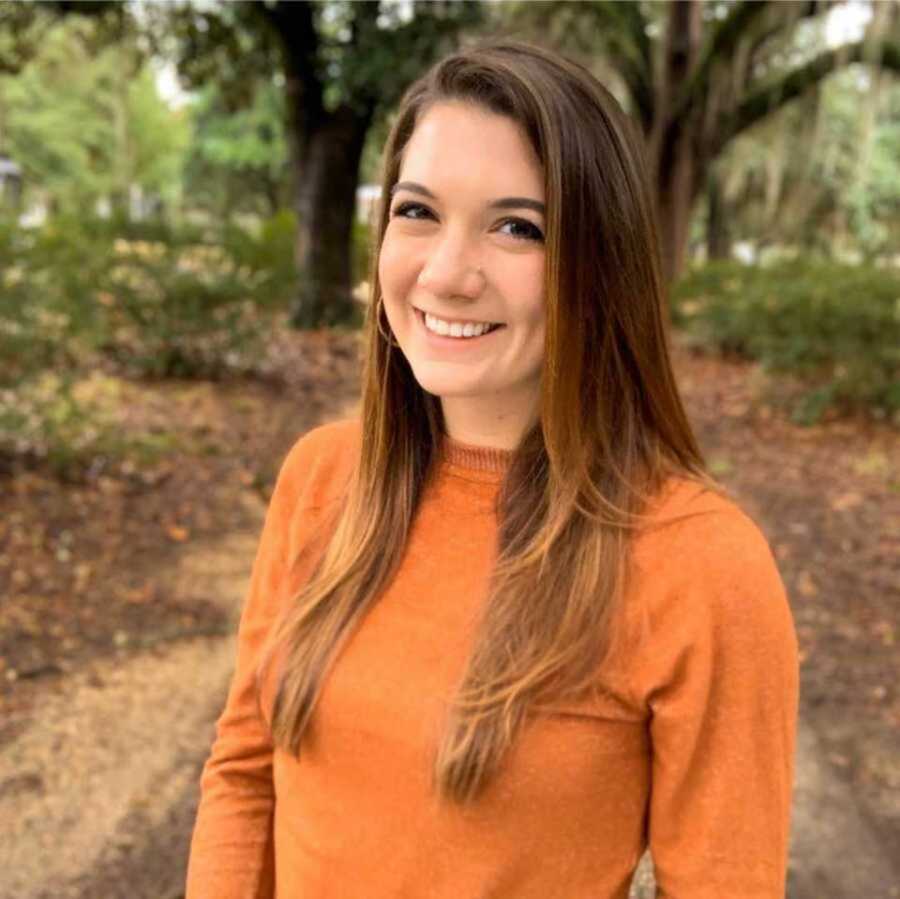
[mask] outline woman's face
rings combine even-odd
[[[441,398],[449,432],[450,412],[465,424],[459,431],[470,438],[480,429],[490,433],[501,420],[509,423],[532,416],[539,393],[545,329],[544,246],[544,194],[542,169],[528,140],[515,121],[463,102],[441,102],[429,108],[417,125],[405,149],[398,179],[390,199],[390,215],[379,259],[379,276],[388,322],[421,387]],[[460,323],[492,323],[501,327],[479,336],[452,336]],[[432,315],[452,326],[449,334],[431,333]]]

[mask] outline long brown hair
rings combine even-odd
[[[497,494],[498,552],[479,629],[434,759],[434,785],[442,796],[461,802],[476,798],[515,738],[532,703],[584,695],[611,650],[628,577],[628,548],[646,505],[673,473],[715,489],[683,409],[669,359],[665,289],[661,280],[657,234],[640,136],[612,96],[586,69],[550,51],[516,41],[494,42],[457,52],[439,62],[407,90],[385,147],[381,210],[374,241],[370,301],[366,321],[359,457],[329,540],[312,573],[291,604],[259,669],[262,674],[279,646],[284,654],[272,712],[273,740],[298,755],[325,675],[351,632],[377,600],[397,569],[423,488],[440,451],[444,425],[439,400],[422,389],[392,337],[384,314],[377,262],[388,221],[390,192],[398,177],[402,155],[419,118],[437,100],[462,100],[510,118],[523,127],[543,167],[546,201],[546,339],[539,420],[521,439]]]

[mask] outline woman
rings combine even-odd
[[[282,467],[269,509],[241,623],[236,673],[205,772],[188,873],[187,899],[243,897],[620,898],[648,845],[655,863],[659,897],[775,899],[784,893],[797,706],[797,645],[789,606],[769,546],[758,528],[708,475],[676,390],[667,348],[656,236],[640,142],[611,95],[582,67],[534,46],[504,41],[447,57],[408,90],[387,143],[360,417],[315,428],[297,442]]]

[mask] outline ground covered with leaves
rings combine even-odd
[[[247,512],[238,495],[250,488],[267,498],[280,464],[294,440],[358,391],[358,336],[351,333],[313,332],[287,335],[269,348],[265,379],[239,378],[217,382],[179,381],[120,382],[115,386],[115,413],[123,430],[164,436],[167,452],[149,457],[140,451],[99,459],[72,471],[67,480],[34,463],[0,479],[0,688],[0,742],[25,728],[35,696],[89,658],[137,652],[158,643],[226,631],[230,622],[215,598],[195,594],[190,584],[171,582],[180,554],[247,526]]]
[[[352,401],[358,385],[358,336],[324,331],[286,335],[272,346],[267,376],[210,382],[121,382],[115,405],[121,428],[167,434],[167,450],[153,459],[128,456],[100,460],[66,482],[40,467],[14,468],[0,479],[0,743],[13,739],[31,722],[36,702],[88,659],[131,654],[202,634],[221,634],[230,625],[219,603],[166,576],[185,549],[247,525],[238,494],[251,488],[267,496],[282,458],[298,435]],[[900,571],[900,446],[895,427],[863,418],[826,420],[811,427],[794,424],[774,397],[790,394],[790,385],[780,384],[774,394],[756,364],[692,354],[676,341],[676,367],[688,410],[713,473],[732,490],[769,538],[791,599],[801,650],[801,714],[815,727],[835,771],[851,785],[894,857],[900,857],[900,763],[896,756],[900,711],[896,666]]]

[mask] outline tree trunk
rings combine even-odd
[[[710,171],[707,181],[708,220],[707,227],[707,260],[729,260],[731,256],[731,235],[729,231],[727,210],[724,200],[720,176],[714,165]]]
[[[650,136],[650,150],[657,195],[657,216],[660,232],[663,275],[671,284],[683,269],[689,234],[691,212],[701,176],[696,155],[694,125],[691,119],[673,120],[671,114],[673,100],[689,75],[699,47],[701,35],[701,7],[697,0],[684,0],[671,4],[662,61],[662,77],[656,81],[659,86],[655,124]]]
[[[355,210],[358,173],[365,137],[371,121],[371,115],[357,112],[343,105],[333,113],[322,117],[310,133],[294,144],[306,147],[302,159],[293,158],[296,181],[296,207],[298,226],[296,257],[300,282],[291,314],[291,324],[298,328],[313,328],[352,320],[358,312],[352,296],[350,247]]]

